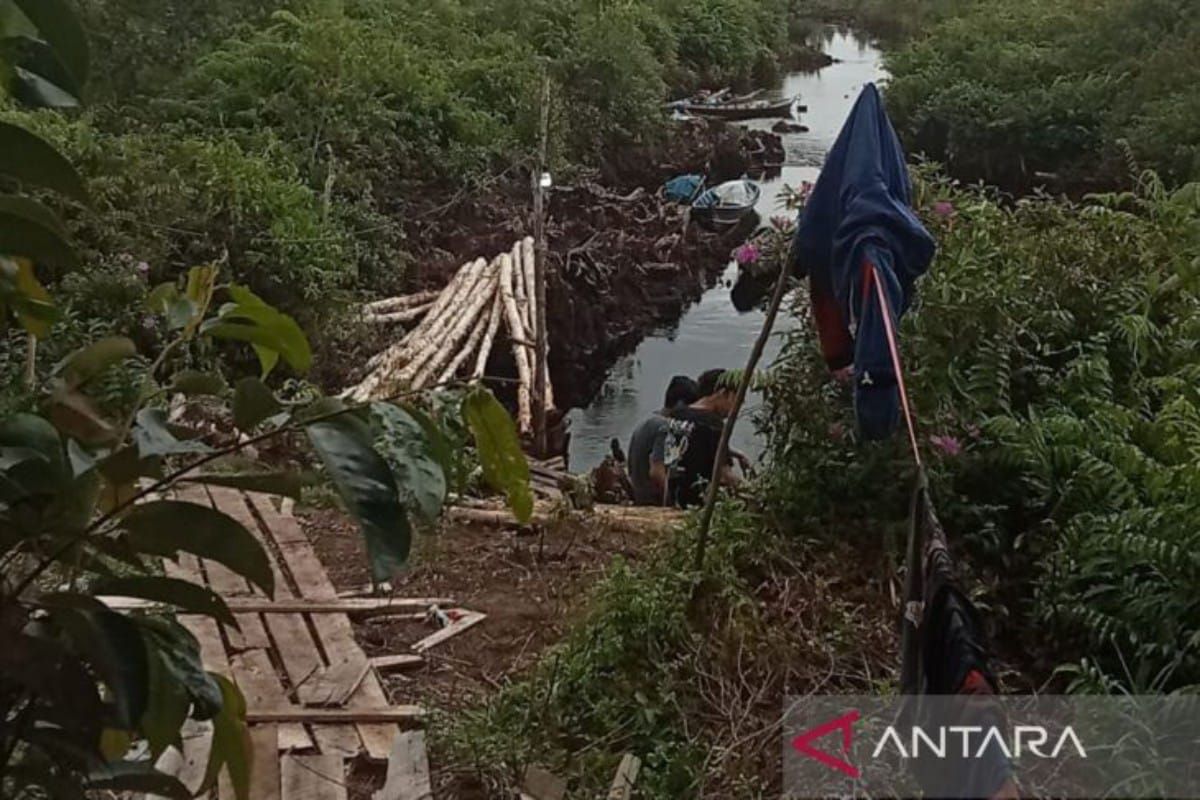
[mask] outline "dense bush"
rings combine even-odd
[[[1200,295],[1200,183],[1169,192],[1152,173],[1145,175],[1136,194],[1104,196],[1076,206],[1037,196],[1005,207],[980,191],[963,191],[939,179],[920,182],[918,206],[940,238],[941,253],[920,287],[919,307],[905,319],[903,343],[915,404],[935,481],[935,497],[951,535],[979,572],[981,598],[996,621],[1015,615],[1023,636],[1043,635],[1049,651],[1068,661],[1087,656],[1110,674],[1145,689],[1163,672],[1168,686],[1200,681],[1200,528],[1194,522],[1200,515],[1200,392]],[[795,518],[815,514],[840,521],[839,536],[858,527],[869,535],[902,529],[911,471],[902,436],[884,446],[853,446],[848,402],[823,374],[806,331],[794,335],[768,392],[776,501]],[[851,527],[846,518],[871,520]]]
[[[1200,27],[1193,3],[1183,0],[1007,0],[965,4],[890,57],[889,104],[909,144],[946,163],[953,175],[1024,189],[1046,180],[1040,173],[1057,173],[1062,185],[1088,187],[1111,186],[1125,176],[1120,141],[1125,139],[1142,165],[1158,170],[1170,184],[1200,178],[1200,112],[1194,88],[1200,77]]]

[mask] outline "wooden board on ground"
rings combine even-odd
[[[326,707],[339,707],[345,705],[351,696],[366,677],[370,669],[370,663],[366,660],[352,662],[343,662],[327,667],[322,667],[314,676],[299,687],[299,696],[302,703],[307,706]]]
[[[397,734],[388,760],[387,775],[384,787],[373,795],[373,800],[432,800],[432,790],[424,732],[419,730],[401,732]]]
[[[438,644],[464,631],[485,619],[487,615],[483,613],[457,609],[463,615],[449,625],[413,644],[412,648],[415,653],[423,653]]]
[[[370,708],[352,708],[332,709],[289,706],[262,709],[248,708],[246,716],[247,723],[270,723],[299,722],[319,724],[384,723],[410,723],[422,719],[425,715],[424,708],[416,705],[396,705]]]
[[[413,668],[424,665],[425,659],[419,655],[409,654],[394,654],[371,658],[371,667],[380,672]]]
[[[289,700],[266,650],[256,649],[234,654],[230,659],[233,670],[233,678],[245,697],[248,707],[281,707],[289,704]],[[305,749],[313,747],[313,741],[302,724],[286,724],[280,726],[277,736],[277,745],[280,750]]]
[[[253,800],[281,800],[281,768],[278,754],[279,746],[279,726],[269,725],[252,726],[249,731],[253,749],[253,756],[249,797]]]
[[[641,762],[639,758],[631,754],[625,754],[619,765],[606,800],[630,800],[637,777],[640,770]]]
[[[425,609],[432,605],[446,606],[454,604],[449,598],[348,598],[333,600],[316,600],[285,598],[272,601],[265,598],[235,598],[226,599],[226,604],[230,610],[238,614],[338,614],[372,616],[412,616],[423,619]],[[97,598],[114,610],[146,610],[167,607],[167,604],[136,598],[104,595]]]
[[[537,765],[528,765],[525,770],[523,775],[520,793],[523,799],[528,798],[535,800],[561,800],[565,793],[567,787],[566,780]]]
[[[324,754],[320,755],[286,755],[281,763],[281,800],[346,800],[347,796],[343,758],[337,755]]]

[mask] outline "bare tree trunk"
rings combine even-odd
[[[542,176],[547,174],[547,162],[551,92],[550,78],[547,73],[543,78],[540,127],[539,166],[535,179],[534,212],[535,247],[534,272],[534,308],[538,311],[534,319],[536,330],[534,368],[533,406],[534,448],[539,457],[545,457],[547,446],[547,334],[545,321],[546,287],[545,184]]]

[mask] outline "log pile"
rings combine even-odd
[[[463,265],[443,290],[390,298],[366,304],[362,310],[365,322],[382,325],[420,321],[411,330],[369,362],[367,376],[345,394],[354,401],[365,401],[394,395],[405,390],[419,389],[446,383],[456,377],[482,378],[501,326],[507,333],[518,375],[517,418],[519,430],[527,434],[532,429],[533,377],[537,359],[533,343],[539,315],[546,311],[538,307],[534,285],[534,242],[529,236],[490,261],[480,258]],[[554,408],[553,393],[546,371],[546,409]]]

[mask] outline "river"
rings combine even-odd
[[[673,324],[649,334],[632,353],[615,363],[598,395],[588,407],[570,411],[570,466],[575,473],[591,469],[608,454],[610,439],[617,438],[625,448],[633,430],[640,421],[661,407],[666,384],[674,374],[697,375],[708,368],[743,368],[762,325],[764,314],[758,309],[739,314],[729,296],[738,269],[732,262],[723,277]],[[816,43],[837,61],[817,71],[789,73],[772,91],[775,96],[798,96],[808,110],[799,118],[809,131],[782,135],[787,159],[778,177],[761,182],[763,190],[757,209],[764,221],[783,213],[778,196],[785,185],[796,187],[815,178],[861,87],[869,82],[883,80],[882,53],[865,38],[846,30],[829,28],[820,32]],[[760,400],[750,396],[734,433],[733,446],[755,457],[763,451],[751,420]],[[797,323],[784,313],[777,320],[774,335],[768,344],[759,369],[769,367],[780,351],[783,334]],[[775,120],[761,120],[742,124],[768,129]]]

